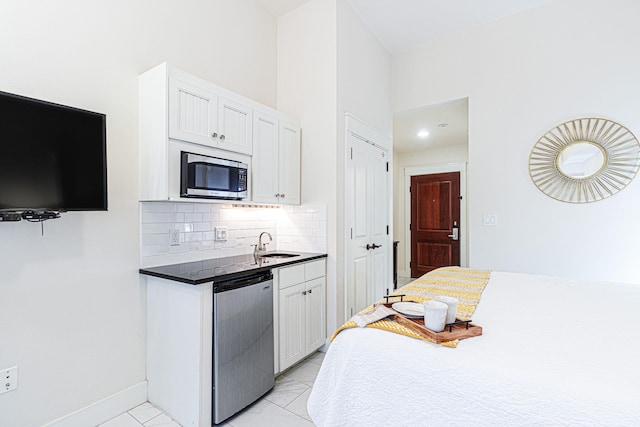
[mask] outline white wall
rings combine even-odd
[[[468,159],[468,148],[467,144],[459,144],[450,146],[438,147],[418,151],[408,152],[400,152],[394,151],[393,217],[394,223],[394,241],[399,241],[398,250],[398,273],[410,277],[409,262],[410,260],[406,250],[406,241],[405,236],[409,225],[406,220],[407,216],[406,207],[406,201],[407,191],[405,183],[405,167],[432,165],[455,163],[466,163]]]
[[[301,186],[302,204],[324,203],[327,207],[327,332],[335,329],[336,309],[337,215],[337,201],[335,195],[337,183],[336,107],[337,103],[336,50],[336,0],[311,0],[278,20],[278,109],[301,118]]]
[[[640,136],[640,56],[635,54],[640,48],[639,3],[633,0],[612,0],[605,5],[598,0],[556,0],[539,7],[396,55],[393,59],[393,110],[399,111],[469,96],[469,175],[470,263],[472,267],[618,281],[640,282],[640,273],[636,266],[640,253],[635,237],[640,231],[637,219],[640,208],[640,180],[636,179],[628,188],[608,199],[593,204],[573,205],[555,201],[541,193],[531,182],[528,171],[528,156],[537,139],[555,125],[577,117],[602,116],[619,122]],[[497,214],[499,223],[496,227],[483,226],[482,219],[485,213]]]
[[[327,331],[335,330],[344,320],[343,256],[344,192],[344,112],[348,111],[382,131],[390,134],[392,123],[390,105],[390,56],[345,1],[311,0],[278,20],[278,109],[301,118],[302,130],[302,203],[327,203],[328,235],[327,288]]]
[[[337,162],[338,184],[336,191],[339,212],[337,229],[338,249],[338,278],[337,293],[338,297],[337,316],[337,326],[346,321],[345,314],[345,263],[347,234],[345,228],[345,165],[346,157],[345,124],[345,113],[349,113],[376,129],[383,135],[391,137],[393,124],[390,100],[391,56],[362,20],[351,7],[347,1],[338,1],[338,42],[337,46],[338,62],[337,74],[338,78],[338,91]],[[392,248],[389,242],[388,259],[388,287],[392,289]],[[391,192],[393,155],[391,148],[388,152],[390,162],[389,191]],[[389,209],[390,234],[392,232],[392,215]]]
[[[276,20],[251,0],[141,0],[28,2],[4,0],[0,17],[3,38],[0,44],[0,90],[107,113],[109,212],[65,213],[62,218],[45,224],[45,236],[40,235],[40,225],[25,223],[0,224],[0,331],[0,368],[19,365],[19,389],[0,396],[0,426],[35,426],[49,422],[145,380],[145,290],[139,279],[139,211],[137,199],[137,75],[163,61],[273,107],[276,103]]]

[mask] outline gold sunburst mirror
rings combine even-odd
[[[625,127],[615,122],[601,118],[580,118],[563,123],[550,130],[539,139],[533,148],[529,160],[529,170],[532,181],[545,194],[557,200],[572,203],[585,203],[598,201],[613,195],[621,190],[631,182],[638,172],[640,161],[640,145],[636,137]]]

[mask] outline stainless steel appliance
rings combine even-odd
[[[273,388],[274,384],[273,285],[273,276],[270,271],[243,276],[214,285],[213,342],[213,388],[212,419],[217,425],[249,405]]]
[[[181,197],[207,198],[240,200],[248,197],[247,186],[247,177],[248,165],[241,162],[186,152],[181,152]]]

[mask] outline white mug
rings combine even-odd
[[[423,302],[424,308],[424,319],[425,327],[430,330],[434,332],[440,332],[444,330],[448,307],[445,303],[433,300]]]
[[[448,296],[437,296],[434,300],[445,303],[448,307],[446,319],[446,324],[454,323],[456,320],[456,316],[458,303],[458,299]]]

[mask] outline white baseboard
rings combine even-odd
[[[95,426],[105,422],[147,401],[147,381],[143,381],[87,406],[46,424],[42,427],[78,427]]]

